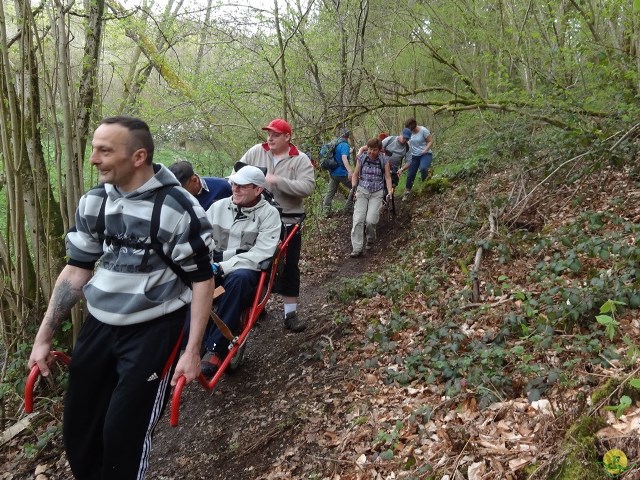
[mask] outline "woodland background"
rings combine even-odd
[[[158,161],[168,164],[182,157],[191,160],[202,175],[223,175],[248,147],[264,139],[260,127],[276,116],[285,118],[294,126],[294,142],[312,154],[343,125],[352,129],[356,145],[383,130],[397,134],[407,117],[414,117],[435,133],[440,175],[470,174],[493,166],[518,175],[512,191],[520,194],[489,199],[486,214],[498,218],[510,201],[510,224],[531,227],[525,217],[527,177],[559,177],[571,182],[577,165],[589,167],[624,164],[635,158],[640,86],[640,0],[510,0],[402,1],[392,4],[376,0],[265,1],[258,5],[224,4],[218,1],[123,4],[113,0],[14,2],[0,2],[0,303],[1,427],[11,422],[33,333],[39,323],[58,271],[64,263],[64,234],[71,224],[79,196],[97,178],[86,161],[87,143],[99,118],[117,114],[137,115],[149,121],[158,144]],[[79,326],[81,311],[74,312],[74,320],[64,325],[57,342],[68,349]],[[318,193],[323,191],[326,174],[318,172]],[[318,194],[310,200],[311,214],[318,199]]]

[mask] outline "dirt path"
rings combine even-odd
[[[349,237],[351,217],[337,217],[323,224],[323,241],[335,246],[327,247],[323,256],[305,255],[300,313],[309,321],[307,331],[296,334],[284,330],[281,318],[282,308],[274,295],[268,306],[269,316],[258,323],[251,334],[244,362],[238,372],[225,376],[213,392],[207,392],[196,384],[189,385],[183,394],[179,427],[171,428],[166,418],[156,431],[148,479],[240,479],[277,478],[278,464],[283,458],[291,462],[300,462],[293,439],[302,430],[304,422],[314,422],[313,410],[324,401],[323,392],[333,389],[339,391],[341,383],[349,373],[325,366],[321,350],[323,343],[337,341],[341,334],[333,319],[336,306],[327,301],[327,292],[339,277],[356,277],[374,267],[391,230],[384,219],[380,222],[378,246],[364,258],[349,259],[350,246]]]

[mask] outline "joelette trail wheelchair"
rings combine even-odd
[[[204,389],[213,390],[227,369],[233,370],[238,368],[244,356],[247,338],[270,298],[271,292],[281,265],[286,257],[287,246],[295,234],[299,231],[303,219],[301,215],[298,224],[294,224],[289,231],[287,236],[280,242],[272,259],[262,268],[255,294],[252,302],[242,315],[239,335],[234,335],[222,324],[215,322],[223,333],[230,340],[229,351],[214,376],[208,381],[201,373],[197,380]],[[30,414],[33,410],[34,390],[41,371],[36,363],[30,370],[25,386],[25,396],[24,403],[25,411]],[[185,377],[181,376],[176,384],[172,397],[170,411],[170,426],[177,426],[182,392],[186,381]],[[67,354],[57,351],[51,351],[54,359],[68,366],[71,360]]]

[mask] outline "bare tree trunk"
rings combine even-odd
[[[132,98],[134,94],[134,83],[137,76],[138,63],[142,52],[142,50],[137,46],[132,56],[127,75],[124,84],[123,98],[118,109],[118,113],[122,114],[128,110],[128,106],[132,104],[133,102]]]
[[[16,301],[14,313],[18,325],[22,325],[27,311],[25,303],[26,298],[24,288],[29,283],[28,266],[29,253],[24,233],[25,218],[22,194],[23,190],[22,178],[19,174],[25,166],[23,145],[21,135],[22,120],[16,90],[16,78],[11,69],[11,64],[8,52],[4,6],[0,4],[0,46],[0,67],[2,71],[0,89],[0,132],[2,136],[4,171],[6,178],[6,192],[8,212],[7,227],[7,249],[10,256],[7,260],[9,264],[10,283],[9,287],[10,293]],[[12,330],[12,325],[8,325],[8,330]]]
[[[78,153],[77,157],[79,170],[81,177],[83,172],[84,156],[87,141],[90,134],[89,130],[97,86],[97,79],[98,63],[102,41],[102,28],[105,4],[104,0],[93,0],[89,2],[88,16],[85,26],[85,41],[82,72],[77,111],[77,127]]]
[[[211,17],[212,8],[213,0],[208,0],[207,5],[204,24],[200,34],[200,41],[194,67],[195,76],[197,79],[200,75],[204,54],[205,45],[208,37],[208,30]]]
[[[37,62],[36,25],[30,7],[23,4],[23,34],[20,38],[20,56],[23,60],[21,74],[23,114],[22,137],[24,142],[25,158],[28,162],[30,169],[25,168],[22,176],[24,185],[24,201],[28,232],[28,237],[32,238],[34,265],[33,278],[27,289],[30,293],[29,297],[36,306],[40,304],[40,294],[49,299],[55,278],[55,273],[61,268],[64,258],[63,225],[58,206],[51,189],[43,150],[41,133],[42,117],[40,110],[40,70]]]
[[[45,297],[49,297],[57,274],[64,264],[64,233],[74,215],[76,204],[84,188],[82,161],[95,93],[97,62],[104,5],[103,0],[93,0],[87,16],[85,52],[80,93],[77,105],[74,100],[66,20],[71,7],[57,0],[54,10],[50,11],[58,59],[55,68],[41,68],[50,61],[45,53],[45,45],[39,37],[39,29],[43,26],[35,21],[30,3],[20,0],[15,0],[15,7],[20,23],[20,28],[10,44],[7,37],[4,3],[0,6],[0,136],[8,211],[6,235],[0,235],[1,269],[6,280],[0,290],[3,335],[23,334],[26,318],[39,320]],[[66,180],[59,180],[60,197],[67,200],[63,211],[54,197],[43,147],[42,130],[47,123],[41,112],[43,105],[53,113],[59,105],[63,112],[64,130],[63,134],[66,162],[61,172],[66,172]],[[17,45],[19,51],[10,53],[11,45]],[[61,154],[63,147],[58,143],[57,154]],[[45,96],[41,96],[41,85],[45,86]],[[52,79],[61,81],[53,86]],[[80,108],[80,112],[74,110],[74,105]],[[5,315],[8,309],[12,310],[10,315]],[[42,33],[47,34],[48,26]]]
[[[287,73],[285,50],[279,13],[278,0],[274,0],[274,17],[279,49],[279,63],[280,69],[279,78],[279,82],[281,97],[281,105],[283,118],[287,121],[289,109],[288,100]]]
[[[75,128],[72,110],[74,103],[69,69],[70,65],[68,48],[69,40],[65,23],[64,7],[59,0],[55,0],[56,10],[54,33],[58,56],[59,89],[61,97],[61,105],[63,124],[63,144],[67,159],[65,171],[66,175],[67,217],[73,218],[76,206],[83,191],[83,179],[77,167],[78,151],[74,140],[75,134]]]
[[[346,100],[349,105],[359,97],[360,88],[362,83],[365,61],[366,39],[367,24],[369,12],[369,0],[361,0],[359,13],[356,28],[357,35],[356,35],[353,49],[352,60],[348,75],[350,88],[347,92],[348,96]]]
[[[136,67],[139,60],[139,52],[132,61],[131,68],[137,71],[136,72],[128,85],[129,89],[127,97],[121,104],[121,111],[131,114],[136,114],[138,110],[137,101],[138,97],[146,84],[154,67],[153,62],[145,65],[136,70]],[[170,30],[177,14],[182,7],[184,0],[180,0],[173,9],[174,0],[169,0],[166,6],[156,35],[154,49],[159,56],[169,44],[168,39],[163,32]],[[114,0],[109,6],[116,11],[124,11],[124,8]],[[138,50],[145,51],[138,46]]]

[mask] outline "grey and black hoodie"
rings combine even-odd
[[[148,248],[151,242],[151,218],[156,195],[163,186],[173,186],[165,198],[161,209],[157,235],[166,255],[183,270],[192,282],[206,281],[213,276],[209,256],[214,247],[212,228],[202,208],[195,199],[184,190],[171,172],[165,166],[153,164],[155,175],[139,188],[131,192],[122,192],[110,184],[93,188],[82,196],[76,214],[76,225],[70,229],[66,237],[68,264],[82,268],[93,269],[97,261],[94,275],[83,289],[89,312],[100,321],[114,325],[129,325],[149,321],[177,310],[191,301],[191,290],[153,249]],[[104,201],[104,232],[98,232],[100,211]],[[175,200],[178,194],[186,197],[188,202]],[[185,209],[181,204],[190,204],[191,208]]]

